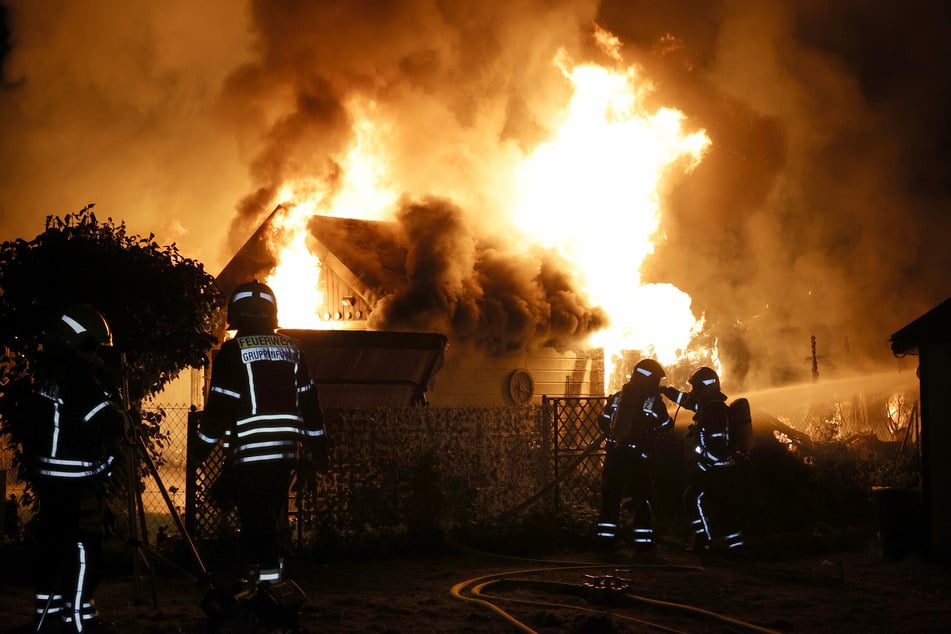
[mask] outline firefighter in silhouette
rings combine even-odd
[[[694,372],[688,380],[692,390],[684,392],[670,386],[662,388],[662,393],[676,405],[695,412],[688,436],[691,446],[690,462],[691,471],[684,501],[693,532],[692,550],[699,553],[713,549],[736,553],[742,551],[745,545],[743,526],[743,488],[739,483],[742,467],[748,460],[752,437],[751,417],[748,401],[743,397],[727,405],[728,397],[722,392],[718,374],[710,367],[701,367]]]
[[[97,310],[86,304],[78,304],[61,311],[44,332],[43,347],[36,360],[31,384],[16,395],[16,415],[22,419],[24,434],[18,439],[31,486],[37,497],[38,509],[34,532],[36,549],[33,570],[35,597],[35,632],[95,631],[102,626],[93,595],[100,580],[106,499],[106,483],[120,449],[128,419],[120,398],[104,379],[107,370],[102,348],[113,346],[109,324]]]
[[[213,362],[207,403],[199,422],[198,435],[208,451],[221,440],[225,455],[225,464],[240,525],[240,562],[251,585],[276,584],[284,579],[280,545],[292,475],[296,469],[298,479],[312,478],[316,471],[327,468],[327,454],[322,417],[316,387],[297,339],[277,333],[277,310],[275,294],[267,285],[253,281],[238,286],[230,297],[227,314],[229,328],[237,331],[235,337],[223,343]]]
[[[620,391],[609,397],[599,423],[607,438],[607,447],[602,474],[602,496],[596,536],[601,545],[610,547],[620,536],[620,510],[622,499],[629,495],[633,512],[633,542],[636,548],[649,549],[655,545],[650,499],[652,486],[651,475],[651,456],[657,432],[672,425],[672,420],[660,395],[660,381],[666,376],[662,366],[656,360],[644,359],[636,364],[629,380]]]

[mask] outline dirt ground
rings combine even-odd
[[[782,632],[947,632],[951,626],[951,566],[926,562],[915,553],[886,561],[876,540],[858,548],[790,548],[783,557],[775,547],[740,560],[688,554],[679,539],[668,539],[652,553],[639,553],[624,545],[609,553],[581,547],[520,555],[517,548],[498,543],[495,551],[451,542],[409,553],[392,552],[319,562],[290,560],[288,570],[307,598],[300,612],[303,633],[365,632],[400,633],[531,632]],[[184,571],[160,564],[136,582],[130,564],[119,559],[96,595],[102,614],[116,633],[207,632],[207,619],[200,606],[204,593]],[[32,603],[30,587],[21,576],[29,567],[21,546],[4,546],[0,587],[0,631],[16,633],[30,631]]]

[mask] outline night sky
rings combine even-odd
[[[663,238],[642,272],[648,281],[670,282],[688,293],[720,340],[725,362],[755,383],[785,382],[808,372],[809,336],[815,335],[826,363],[840,368],[892,363],[888,336],[951,294],[947,273],[951,268],[951,122],[951,6],[944,2],[637,0],[612,2],[507,0],[500,2],[248,2],[162,2],[0,0],[4,29],[0,129],[0,239],[31,238],[41,232],[46,215],[63,215],[94,201],[98,213],[126,220],[131,230],[177,246],[216,273],[270,211],[274,193],[284,180],[304,174],[333,182],[336,157],[352,137],[345,105],[351,95],[371,96],[402,115],[408,149],[399,166],[408,192],[425,196],[427,183],[456,179],[479,187],[480,165],[490,164],[502,140],[528,149],[544,138],[545,107],[560,93],[551,58],[558,46],[580,59],[596,56],[591,34],[595,23],[621,38],[625,62],[640,65],[656,87],[651,102],[683,111],[691,128],[706,130],[714,144],[696,171],[673,182],[664,194]],[[467,201],[454,201],[473,223],[485,221],[493,212]],[[441,148],[452,148],[467,161],[448,168]]]

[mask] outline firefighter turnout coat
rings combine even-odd
[[[629,496],[634,513],[630,538],[637,547],[652,547],[655,540],[650,502],[652,483],[650,460],[656,433],[672,425],[672,420],[660,395],[635,382],[627,382],[620,392],[609,397],[602,415],[602,427],[607,427],[608,439],[602,475],[602,495],[596,537],[608,544],[620,536],[620,508],[623,497]]]
[[[22,398],[20,412],[26,432],[20,439],[25,465],[39,504],[35,531],[37,556],[33,570],[37,624],[67,623],[76,632],[99,621],[93,595],[99,582],[105,507],[105,482],[112,469],[128,420],[123,406],[103,385],[88,367],[77,363],[72,365],[58,359],[51,363],[56,369],[38,377],[31,391]]]
[[[298,340],[272,331],[259,334],[239,331],[238,336],[223,343],[213,363],[208,401],[199,422],[198,436],[211,445],[222,439],[226,459],[219,480],[233,497],[241,527],[240,552],[238,558],[245,567],[250,580],[275,583],[283,580],[283,567],[280,555],[279,533],[286,520],[285,510],[292,469],[301,477],[303,471],[326,467],[326,449],[322,416],[315,383],[311,377]]]
[[[746,545],[743,528],[746,492],[744,468],[752,442],[751,416],[748,399],[740,398],[727,405],[728,397],[720,392],[706,396],[701,400],[692,393],[685,393],[669,387],[665,394],[674,402],[694,412],[694,422],[688,435],[692,440],[692,472],[685,500],[695,538],[694,548],[698,550],[713,548],[739,549]]]
[[[38,379],[32,393],[25,400],[25,407],[20,415],[30,422],[28,433],[20,440],[29,474],[34,482],[91,482],[108,472],[116,458],[116,440],[124,434],[126,421],[125,410],[117,398],[85,367],[66,367],[61,371]]]
[[[246,335],[240,335],[223,343],[213,365],[208,400],[199,425],[199,437],[209,445],[223,439],[227,458],[236,469],[252,464],[277,462],[289,464],[298,461],[300,446],[316,455],[325,454],[324,427],[315,384],[308,371],[306,360],[296,339],[277,333]]]

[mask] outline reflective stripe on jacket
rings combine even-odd
[[[28,412],[32,422],[30,437],[24,444],[24,453],[32,473],[45,478],[78,480],[92,478],[108,472],[115,460],[111,444],[123,431],[126,419],[121,405],[104,392],[95,380],[77,373],[70,373],[58,381],[47,381],[33,394]]]
[[[280,334],[241,335],[224,343],[214,361],[208,400],[199,428],[199,438],[211,444],[225,438],[231,460],[237,465],[277,461],[297,460],[299,444],[323,439],[323,424],[315,383],[309,374],[305,358],[296,339]]]

